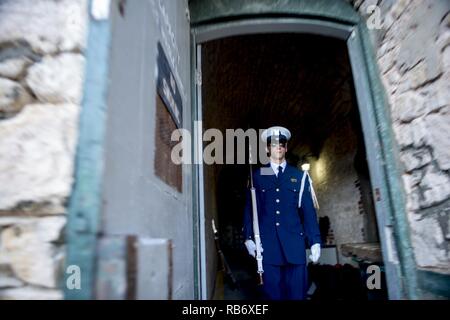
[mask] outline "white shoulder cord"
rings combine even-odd
[[[315,208],[318,209],[320,208],[318,202],[315,192],[313,187],[312,180],[308,172],[309,171],[304,171],[303,177],[302,178],[300,191],[299,196],[299,200],[298,207],[301,207],[302,197],[304,190],[305,185],[306,177],[307,176],[309,180],[311,194],[313,202]]]

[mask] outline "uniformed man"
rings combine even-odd
[[[267,142],[267,151],[270,156],[270,163],[258,169],[253,171],[253,181],[256,192],[256,197],[263,262],[263,291],[266,299],[277,300],[302,300],[306,298],[307,284],[307,264],[305,242],[305,236],[312,245],[310,259],[314,262],[318,261],[320,254],[320,233],[317,221],[317,217],[312,198],[309,179],[305,179],[303,191],[300,198],[301,181],[305,173],[286,163],[285,156],[287,149],[287,143],[291,136],[288,129],[276,126],[263,131],[262,139]],[[256,246],[253,235],[252,216],[252,206],[250,196],[248,194],[244,216],[244,231],[245,245],[250,255],[256,256]]]

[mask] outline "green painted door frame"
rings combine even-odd
[[[249,1],[227,0],[190,0],[192,72],[192,92],[193,120],[201,120],[201,65],[200,49],[203,42],[235,35],[282,32],[296,32],[323,35],[341,39],[347,43],[366,146],[370,174],[374,193],[379,195],[379,200],[374,198],[384,261],[385,261],[389,295],[390,299],[418,299],[417,273],[414,255],[411,243],[405,209],[405,197],[401,182],[401,172],[396,155],[396,148],[389,115],[389,108],[379,75],[378,67],[370,41],[369,33],[364,21],[352,7],[344,0],[295,0],[273,1],[264,0]],[[198,202],[203,201],[201,176],[202,168],[198,165],[193,175],[194,230],[194,241],[197,245],[194,249],[196,266],[197,298],[205,298],[202,280],[205,270],[202,261],[201,241],[205,241],[200,233],[202,217],[201,206]]]
[[[79,270],[81,278],[81,288],[70,288],[67,283],[75,273],[64,273],[64,279],[63,288],[65,299],[95,299],[94,291],[95,279],[95,267],[97,243],[102,206],[102,191],[105,138],[107,107],[107,95],[109,76],[109,67],[111,32],[111,22],[108,16],[94,16],[91,9],[94,1],[90,0],[88,4],[89,11],[88,32],[83,99],[81,106],[79,125],[79,132],[75,163],[74,183],[68,209],[68,220],[66,228],[67,250],[65,265],[67,270]],[[77,269],[68,268],[74,265]]]

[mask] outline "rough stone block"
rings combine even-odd
[[[440,169],[445,170],[450,170],[450,113],[445,113],[442,112],[430,114],[425,118],[427,130],[427,137],[428,143],[432,148],[434,157],[438,164]]]
[[[32,99],[24,87],[17,82],[4,78],[0,78],[0,114],[7,115],[11,115],[16,113],[20,111],[26,104],[30,103]]]
[[[4,77],[16,80],[21,76],[25,69],[27,65],[31,63],[31,60],[25,57],[22,57],[18,58],[8,59],[0,62],[0,77]]]
[[[26,223],[27,223],[33,218],[29,217],[22,217],[10,216],[6,216],[4,217],[0,217],[0,228],[5,227],[9,227],[15,225]]]
[[[399,120],[403,122],[410,122],[415,119],[421,116],[425,113],[425,98],[417,92],[411,91],[401,94],[397,95],[393,107],[392,105],[393,112],[393,116],[394,120]]]
[[[450,44],[443,49],[441,57],[441,63],[444,70],[450,70]]]
[[[400,157],[405,167],[406,172],[410,172],[414,170],[422,167],[428,164],[432,161],[432,157],[429,151],[423,147],[419,149],[410,149],[404,150],[400,153]]]
[[[85,46],[85,39],[87,15],[87,0],[41,0],[37,1],[31,0],[7,0],[0,3],[0,38],[0,42],[19,40],[23,40],[29,43],[35,52],[45,54],[63,51],[83,50]]]
[[[23,282],[16,278],[8,276],[5,276],[0,273],[0,290],[4,288],[14,288],[21,287],[25,284]]]
[[[442,248],[444,240],[443,231],[435,217],[423,217],[413,213],[408,214],[411,230],[411,238],[413,245],[417,265],[421,267],[441,267],[448,268],[450,261],[445,249]]]
[[[391,7],[391,8],[390,12],[395,19],[398,19],[403,12],[405,11],[407,7],[411,4],[412,0],[399,0],[395,1]]]
[[[5,264],[0,261],[0,289],[20,287],[24,285],[24,283],[20,280],[15,277],[13,272],[8,264]]]
[[[395,66],[396,58],[398,54],[399,50],[399,48],[393,48],[393,49],[383,55],[379,58],[378,59],[378,65],[379,63],[381,73],[384,74],[394,67]]]
[[[48,217],[44,218],[37,218],[29,221],[28,223],[10,227],[3,230],[1,236],[1,240],[0,255],[6,255],[10,262],[11,268],[19,279],[25,282],[32,284],[50,288],[56,288],[58,284],[58,278],[61,273],[62,261],[58,251],[53,242],[60,239],[66,221],[66,217]]]
[[[383,84],[388,94],[388,98],[390,102],[391,108],[393,105],[392,100],[394,93],[396,93],[400,79],[399,71],[395,68],[391,68],[387,73],[383,75],[382,80],[383,80]]]
[[[65,53],[54,57],[52,56],[47,56],[40,62],[35,64],[29,68],[26,81],[28,85],[42,103],[69,103],[80,104],[82,93],[83,75],[85,59],[81,54]]]
[[[73,163],[77,129],[79,107],[71,104],[53,105],[39,105],[27,105],[18,115],[13,118],[0,122],[0,181],[9,181],[0,185],[0,210],[13,209],[24,202],[47,203],[48,213],[65,213],[65,202],[70,193],[73,179]]]
[[[435,80],[442,74],[442,70],[440,64],[439,57],[435,54],[433,59],[427,59],[419,63],[413,70],[411,74],[413,75],[412,80],[412,84],[413,88],[419,87],[427,83]],[[433,71],[430,69],[436,69]],[[435,49],[437,48],[432,48]]]
[[[420,202],[421,208],[427,208],[443,201],[450,198],[450,177],[444,172],[438,170],[432,166],[428,166],[422,179],[419,185],[423,193],[423,198]]]
[[[63,299],[63,295],[60,290],[48,289],[41,288],[29,286],[24,287],[7,289],[3,290],[0,290],[0,300],[59,300]]]
[[[450,45],[450,28],[448,29],[446,28],[439,36],[436,43],[439,51],[440,52],[444,51],[445,48]]]
[[[405,189],[406,197],[406,206],[408,211],[412,212],[416,212],[420,207],[420,194],[418,186],[422,175],[422,172],[415,172],[402,175],[403,183]]]
[[[358,10],[361,14],[362,15],[366,17],[370,15],[368,14],[372,11],[367,10],[372,6],[377,5],[378,0],[365,0],[359,5],[359,9]]]
[[[450,3],[446,1],[429,1],[426,6],[422,1],[412,1],[409,9],[404,13],[405,19],[395,33],[399,33],[404,32],[405,38],[397,38],[398,43],[402,46],[398,58],[398,64],[402,72],[411,70],[412,83],[413,87],[417,87],[430,80],[438,77],[441,72],[439,60],[439,51],[436,44],[436,37],[439,33],[439,25],[444,15],[450,8]]]
[[[419,147],[426,145],[427,139],[427,129],[426,124],[423,118],[418,118],[409,123],[404,124],[394,123],[393,128],[395,135],[396,135],[396,139],[401,148],[410,147],[410,146]]]

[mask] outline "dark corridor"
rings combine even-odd
[[[325,204],[318,214],[322,228],[331,220],[329,229],[325,227],[322,236],[325,249],[336,250],[336,263],[309,265],[310,280],[314,283],[310,290],[310,299],[386,299],[386,291],[368,292],[365,286],[364,266],[369,262],[382,266],[381,252],[378,248],[378,257],[357,256],[353,244],[368,244],[375,245],[379,242],[362,130],[354,92],[352,75],[345,42],[331,38],[299,34],[260,34],[227,38],[206,43],[202,47],[202,85],[203,129],[216,128],[223,132],[227,129],[266,128],[277,124],[286,127],[294,134],[288,145],[287,162],[297,167],[306,162],[311,164],[313,181],[317,179],[317,191],[319,200]],[[207,231],[210,219],[215,219],[219,229],[221,247],[240,288],[234,291],[220,269],[220,261],[210,258],[207,267],[210,277],[210,285],[215,298],[222,299],[258,299],[254,259],[247,254],[241,234],[242,218],[249,173],[249,165],[217,164],[205,167],[205,200]],[[349,201],[344,198],[335,199],[330,191],[338,183],[345,184],[345,188],[358,193],[358,199]],[[360,224],[349,228],[333,224],[333,218],[340,220],[352,217],[339,217],[339,213],[349,207]],[[352,175],[353,179],[344,179],[332,170],[344,166]],[[322,159],[327,159],[328,177],[323,178],[318,174]],[[207,243],[207,256],[217,256],[213,240]],[[357,236],[339,240],[347,230],[356,230]]]

